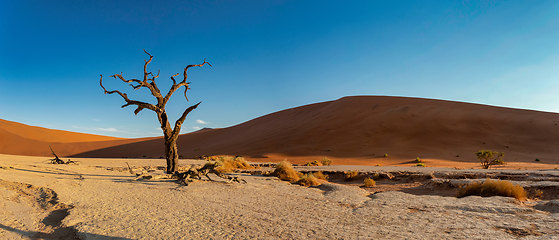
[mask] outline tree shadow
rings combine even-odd
[[[29,237],[33,239],[58,240],[62,239],[67,240],[80,240],[85,239],[78,235],[78,231],[71,227],[64,227],[55,229],[52,233],[47,233],[31,231],[27,231],[14,228],[4,225],[0,223],[0,229],[4,229],[4,230],[16,233],[20,235]],[[94,239],[119,240],[131,240],[130,238],[116,237],[107,236],[103,235],[88,233],[82,233]]]

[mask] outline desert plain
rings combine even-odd
[[[181,135],[179,139],[180,166],[189,168],[205,165],[204,156],[241,156],[254,165],[255,169],[240,169],[227,174],[243,178],[247,183],[229,183],[216,177],[211,181],[195,181],[185,185],[169,179],[155,180],[137,179],[129,170],[163,174],[164,156],[162,138],[125,139],[46,129],[0,119],[0,239],[559,239],[559,139],[559,114],[438,100],[396,97],[358,96],[283,110],[228,128],[212,129]],[[487,179],[508,180],[526,189],[527,198],[469,196],[461,198],[454,197],[459,188],[466,184]],[[330,177],[316,186],[306,187],[284,181],[270,175],[276,162],[286,160],[296,165],[295,169],[303,173],[321,171]],[[475,151],[493,150],[505,153],[505,164],[481,170]],[[51,164],[50,145],[63,160],[71,159],[78,164]],[[325,156],[334,162],[329,166],[303,166],[306,162],[322,160]],[[363,178],[376,178],[376,186],[363,187]],[[358,171],[358,176],[350,181],[344,181],[344,173]],[[414,160],[419,156],[426,167],[417,166]]]

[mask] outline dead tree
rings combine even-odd
[[[53,156],[56,158],[52,159],[51,160],[51,164],[69,164],[73,163],[75,164],[76,162],[69,159],[68,160],[67,162],[64,162],[64,160],[60,159],[53,150],[51,146],[49,144],[49,147]]]
[[[196,109],[201,102],[187,108],[179,119],[175,123],[174,128],[172,128],[169,122],[165,107],[172,94],[180,88],[185,87],[184,96],[188,102],[188,99],[186,94],[189,89],[190,82],[186,82],[187,78],[187,70],[192,67],[201,67],[206,64],[212,65],[204,60],[203,64],[197,64],[189,65],[184,68],[183,80],[177,83],[174,77],[179,76],[179,72],[171,77],[173,84],[168,92],[164,97],[161,93],[154,80],[159,77],[159,71],[156,76],[147,71],[147,66],[152,60],[153,56],[144,50],[145,53],[149,56],[149,60],[145,60],[144,69],[143,80],[133,79],[126,80],[121,74],[115,74],[109,77],[117,78],[133,87],[134,90],[144,87],[150,90],[151,94],[157,99],[157,104],[152,104],[140,101],[129,99],[127,95],[117,90],[107,91],[102,82],[102,74],[100,80],[100,84],[103,89],[105,94],[109,94],[118,93],[126,102],[122,108],[132,105],[138,106],[134,112],[136,115],[144,109],[148,109],[154,111],[157,115],[160,125],[164,135],[165,145],[165,151],[167,167],[167,173],[175,173],[178,169],[178,154],[176,142],[180,133],[181,127],[187,116],[192,110]]]

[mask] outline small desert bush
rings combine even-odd
[[[321,161],[322,165],[327,166],[331,165],[332,164],[332,160],[328,158],[324,157]]]
[[[385,158],[389,156],[388,155],[386,152],[384,155]]]
[[[375,180],[374,180],[370,178],[366,178],[364,181],[364,186],[367,187],[371,187],[376,185],[376,184]]]
[[[283,161],[276,164],[275,169],[272,175],[277,177],[282,180],[292,182],[297,182],[300,178],[299,172],[298,172],[292,168],[294,167],[287,161]]]
[[[427,166],[423,163],[417,163],[416,166],[421,167],[425,167]]]
[[[422,161],[422,159],[418,157],[416,157],[415,162],[417,163],[421,163]]]
[[[349,171],[345,173],[345,179],[346,181],[350,181],[356,179],[358,177],[359,173],[358,171]]]
[[[313,175],[318,179],[324,180],[328,180],[328,175],[324,174],[320,171],[316,172],[314,172]]]
[[[303,175],[297,182],[299,185],[307,187],[312,186],[316,186],[320,185],[320,183],[316,177],[311,173],[306,173],[308,174]]]
[[[232,170],[236,169],[252,169],[253,167],[242,157],[219,157],[216,161],[220,166],[216,168],[217,171],[222,173],[234,171]]]
[[[215,161],[219,160],[219,157],[217,156],[204,156],[203,158],[208,161]]]
[[[519,200],[523,200],[526,199],[526,191],[520,186],[512,184],[510,181],[492,180],[489,179],[483,182],[477,181],[466,185],[460,188],[457,195],[458,198],[473,195],[485,197],[496,196],[514,197]]]
[[[318,161],[314,160],[316,161],[309,162],[304,165],[306,166],[321,166],[321,165]]]
[[[477,157],[480,161],[480,163],[483,169],[488,169],[493,165],[500,165],[504,164],[504,160],[500,159],[504,157],[504,153],[500,153],[495,151],[487,150],[481,150],[475,153]]]

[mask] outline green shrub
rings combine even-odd
[[[426,167],[426,165],[422,163],[417,163],[416,166],[421,167]]]
[[[389,156],[388,155],[386,152],[384,155],[385,158]]]
[[[275,169],[272,175],[277,177],[282,180],[292,182],[297,182],[300,178],[299,172],[298,172],[292,168],[294,167],[287,161],[283,161],[276,164]]]
[[[364,181],[364,186],[367,187],[371,187],[376,185],[376,184],[375,180],[374,180],[370,178],[366,178]]]
[[[422,159],[418,157],[416,157],[415,162],[417,163],[421,163],[422,161]]]
[[[324,157],[321,161],[322,165],[327,166],[331,165],[332,164],[332,160],[328,158]]]
[[[536,157],[535,161],[538,162],[541,160],[537,158]]]
[[[519,200],[523,200],[526,199],[526,191],[520,186],[512,184],[510,181],[492,180],[489,179],[483,182],[479,181],[473,182],[464,186],[459,189],[457,196],[459,198],[472,195],[480,196],[484,197],[497,196],[513,197]]]
[[[488,169],[493,165],[497,165],[504,164],[504,161],[500,158],[504,157],[504,153],[500,153],[495,151],[487,150],[481,150],[475,153],[477,157],[480,161],[480,163],[483,169]]]
[[[321,165],[318,161],[314,160],[316,161],[309,162],[304,165],[306,166],[321,166]]]

